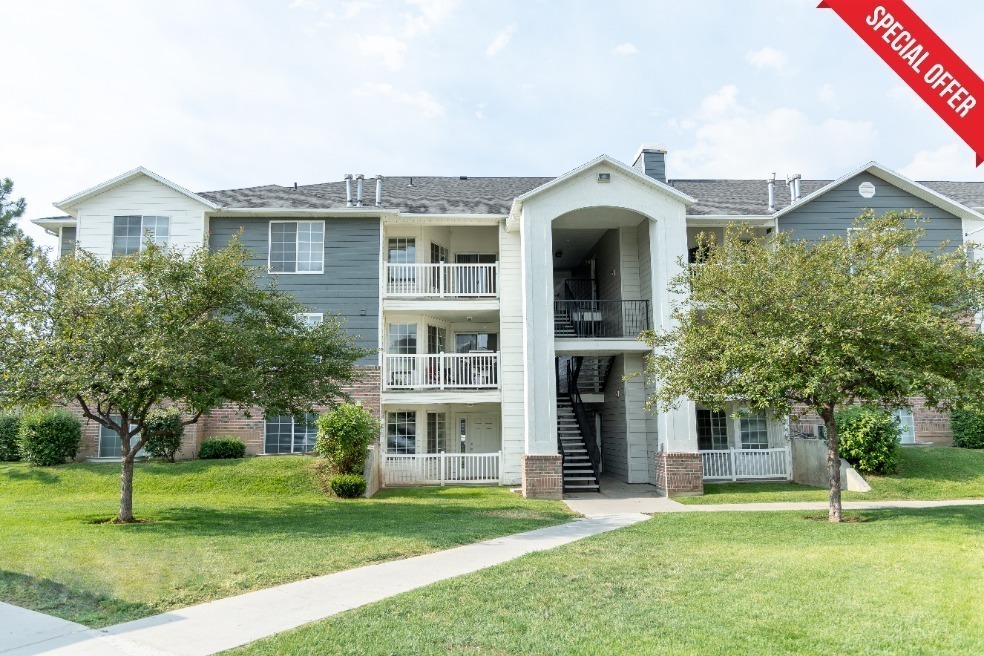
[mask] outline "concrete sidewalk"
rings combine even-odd
[[[782,511],[827,510],[829,506],[828,502],[788,502],[766,503],[730,504],[686,505],[673,502],[680,509],[675,508],[669,512],[687,512]],[[913,509],[984,505],[984,500],[950,500],[946,501],[842,501],[843,510],[863,510],[896,509],[904,508]]]
[[[56,640],[88,630],[85,626],[45,614],[0,602],[0,653],[5,655],[16,647],[28,647]]]
[[[23,656],[45,654],[63,656],[204,656],[235,647],[407,591],[502,563],[529,553],[550,549],[593,535],[603,533],[647,520],[649,516],[638,513],[623,513],[586,519],[416,557],[359,568],[241,595],[98,630],[79,627],[63,634],[52,624],[52,634],[37,633],[21,636],[17,630],[11,631],[7,649],[0,643],[0,653],[4,656]],[[0,618],[6,628],[6,617]]]

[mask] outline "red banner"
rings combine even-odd
[[[903,0],[823,0],[818,7],[832,9],[973,149],[976,155],[977,167],[984,163],[984,108],[984,82],[916,14]]]

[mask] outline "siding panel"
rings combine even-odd
[[[325,218],[325,235],[324,274],[302,274],[272,275],[267,273],[269,250],[269,224],[274,218],[211,218],[210,223],[209,247],[216,249],[227,246],[238,233],[240,243],[254,254],[248,263],[259,268],[261,280],[275,281],[279,289],[292,293],[298,301],[317,313],[342,315],[346,318],[345,327],[350,333],[357,336],[357,343],[366,348],[379,349],[379,254],[380,223],[377,219],[355,218]],[[369,365],[378,364],[378,355],[374,354],[360,360],[358,364]]]

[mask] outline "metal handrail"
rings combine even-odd
[[[597,337],[601,338],[636,337],[651,327],[649,304],[649,300],[557,300],[555,304],[555,315],[563,316],[573,328],[576,338]]]

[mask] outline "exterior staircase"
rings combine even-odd
[[[565,492],[596,492],[600,491],[599,481],[595,473],[584,442],[584,438],[577,423],[571,400],[565,396],[558,396],[557,405],[558,436],[563,456],[563,488]]]
[[[574,327],[566,313],[560,312],[555,312],[555,329],[554,333],[555,337],[568,338],[576,338],[577,334]]]

